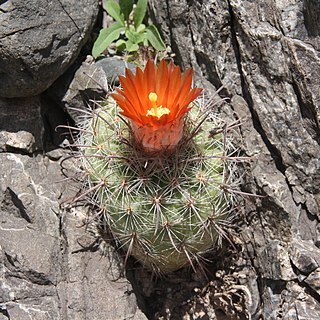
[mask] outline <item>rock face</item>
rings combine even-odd
[[[0,179],[0,280],[0,319],[32,320],[37,319],[66,319],[146,319],[137,306],[136,298],[129,281],[121,275],[122,266],[111,247],[104,248],[105,256],[101,256],[98,242],[84,230],[84,220],[87,213],[83,207],[70,212],[61,208],[60,203],[74,195],[70,184],[62,183],[61,165],[60,161],[64,155],[62,150],[57,149],[45,155],[40,154],[31,156],[14,153],[0,153],[1,174]],[[75,163],[69,169],[75,167]]]
[[[0,3],[0,88],[0,97],[22,97],[36,95],[48,88],[58,77],[64,73],[77,56],[83,44],[87,41],[98,13],[98,2],[94,0],[67,1],[63,0],[59,1],[32,0],[28,1],[20,1],[8,0]]]
[[[119,85],[118,75],[124,74],[126,66],[132,69],[136,66],[130,63],[127,63],[118,57],[106,57],[95,62],[89,56],[88,59],[84,61],[74,74],[67,72],[54,83],[49,89],[47,93],[57,105],[66,110],[76,124],[83,115],[82,110],[87,108],[94,100],[98,103],[104,99],[111,85]]]
[[[229,280],[234,277],[233,291],[229,291],[229,299],[238,290],[239,294],[246,297],[241,312],[237,301],[230,300],[219,312],[224,311],[223,319],[244,316],[258,319],[260,314],[265,319],[285,319],[320,319],[319,279],[318,258],[320,254],[319,244],[320,236],[320,163],[319,130],[320,112],[319,108],[320,98],[319,83],[320,79],[319,40],[319,1],[308,0],[246,1],[161,1],[151,0],[152,16],[161,28],[166,40],[176,53],[176,60],[183,66],[193,66],[200,80],[208,88],[216,89],[223,85],[222,96],[230,98],[230,108],[224,107],[228,122],[235,118],[242,121],[239,144],[244,154],[254,157],[252,161],[246,165],[247,173],[242,190],[266,196],[264,198],[250,197],[245,202],[245,219],[238,223],[239,232],[234,236],[240,240],[245,253],[238,254],[232,268],[237,265],[237,278],[231,270],[223,279]],[[213,290],[210,301],[215,301],[216,294]],[[190,310],[179,313],[182,318]],[[259,293],[254,294],[254,288],[259,288]],[[211,311],[203,307],[205,313]],[[245,283],[240,279],[248,279]],[[218,311],[214,314],[218,319]]]
[[[235,230],[228,235],[231,242],[221,254],[210,257],[206,266],[209,279],[187,269],[154,281],[146,271],[129,261],[126,278],[122,276],[121,258],[106,244],[101,257],[101,243],[81,226],[87,213],[85,205],[70,209],[61,206],[64,200],[74,196],[78,189],[66,182],[55,183],[65,178],[61,171],[61,160],[66,154],[59,146],[64,137],[54,131],[57,124],[66,124],[66,116],[47,95],[0,100],[0,320],[53,319],[129,319],[142,320],[147,318],[136,305],[142,306],[149,319],[287,319],[320,319],[320,209],[320,150],[319,125],[320,117],[319,0],[220,1],[150,0],[151,15],[160,26],[166,40],[176,54],[176,59],[183,67],[192,66],[199,82],[210,91],[225,86],[219,93],[230,100],[221,110],[228,123],[241,119],[241,125],[235,141],[244,155],[252,156],[252,161],[239,166],[245,173],[241,191],[262,196],[245,198],[242,213],[235,223]],[[75,57],[90,25],[97,2],[53,1],[9,1],[1,1],[0,68],[0,96],[21,96],[34,95],[48,87]],[[79,82],[70,87],[70,100],[60,101],[66,104],[82,104],[81,93],[88,89]],[[56,17],[44,27],[44,21],[52,10]],[[76,3],[78,15],[68,7]],[[22,12],[19,23],[15,20],[18,11]],[[58,33],[63,29],[69,35],[65,37]],[[69,163],[68,171],[77,167]],[[92,82],[89,91],[97,89]],[[9,44],[14,51],[5,51]]]
[[[101,320],[125,319],[140,320],[147,319],[137,306],[137,300],[130,283],[123,275],[124,267],[121,260],[113,248],[104,243],[103,247],[96,239],[94,227],[89,233],[86,224],[88,210],[86,205],[71,209],[64,206],[67,200],[74,197],[79,189],[79,185],[74,185],[66,179],[65,172],[74,171],[77,165],[73,160],[69,162],[63,161],[70,153],[59,147],[67,142],[63,131],[55,126],[67,124],[68,116],[46,94],[23,98],[0,98],[0,320],[29,320],[84,319]]]
[[[27,153],[31,153],[37,150],[41,150],[43,146],[44,131],[43,124],[41,117],[41,102],[39,97],[31,97],[23,99],[19,98],[13,99],[0,99],[0,151],[12,151],[14,150]]]

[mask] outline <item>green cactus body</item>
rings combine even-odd
[[[88,187],[92,189],[92,197],[103,213],[103,219],[108,225],[113,235],[119,242],[128,255],[132,255],[146,267],[161,273],[171,272],[197,260],[212,248],[219,237],[219,222],[226,220],[230,199],[221,187],[226,181],[226,162],[223,157],[225,148],[222,133],[211,137],[208,131],[218,125],[214,120],[203,122],[193,137],[192,132],[196,129],[203,113],[200,107],[195,104],[186,119],[184,136],[176,150],[168,154],[153,156],[144,154],[134,143],[130,129],[126,123],[118,118],[118,107],[112,99],[108,99],[104,107],[94,110],[92,119],[86,121],[85,134],[81,135],[83,166],[86,174]]]

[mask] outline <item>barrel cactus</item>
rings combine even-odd
[[[137,67],[135,75],[128,69],[125,76],[119,76],[122,88],[108,96],[101,106],[92,110],[92,116],[85,120],[80,132],[78,144],[81,152],[82,166],[85,175],[86,195],[99,207],[100,220],[107,225],[113,236],[125,251],[127,257],[132,255],[147,268],[162,273],[174,271],[188,264],[194,266],[214,246],[221,236],[221,225],[226,223],[230,209],[231,197],[224,187],[230,178],[229,161],[226,152],[229,143],[221,128],[221,124],[212,113],[212,109],[204,104],[199,96],[201,89],[192,87],[192,69],[181,73],[180,68],[172,63],[167,64],[163,59],[157,67],[154,62],[149,60],[144,70]]]

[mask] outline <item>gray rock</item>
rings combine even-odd
[[[0,293],[0,314],[6,318],[19,320],[36,319],[46,320],[51,319],[91,319],[95,320],[106,319],[146,319],[137,306],[136,298],[127,279],[122,277],[121,264],[114,262],[120,259],[112,247],[106,247],[103,251],[109,255],[102,256],[95,244],[95,238],[86,231],[84,221],[87,217],[87,211],[84,207],[70,212],[60,208],[59,198],[62,202],[74,196],[73,185],[57,182],[63,180],[61,172],[60,162],[51,160],[41,155],[32,157],[9,153],[0,153],[0,235],[0,276],[1,280]],[[74,171],[75,163],[64,163],[64,168]]]
[[[304,13],[305,24],[308,31],[309,35],[315,37],[319,35],[320,33],[320,23],[318,18],[320,13],[320,2],[317,0],[306,0],[302,3],[304,4],[304,9],[303,13]]]
[[[94,103],[100,103],[106,96],[112,85],[119,85],[118,75],[124,75],[126,67],[133,69],[135,69],[134,65],[126,62],[118,57],[106,57],[95,62],[94,62],[89,58],[79,67],[70,81],[70,75],[68,73],[61,78],[48,90],[48,94],[59,104],[64,108],[65,108],[71,117],[76,123],[80,121],[83,114],[80,110],[87,110],[89,105],[94,107]]]
[[[318,266],[318,248],[320,241],[320,185],[320,153],[319,142],[320,110],[319,106],[320,96],[319,86],[320,76],[318,25],[319,1],[280,0],[276,1],[241,1],[235,0],[215,2],[209,1],[162,1],[150,0],[152,16],[161,29],[167,42],[176,54],[176,61],[184,67],[193,66],[199,81],[208,89],[214,90],[224,85],[221,96],[230,98],[232,108],[223,105],[221,109],[229,123],[238,118],[242,123],[235,140],[244,154],[254,157],[252,161],[239,167],[247,170],[243,182],[243,191],[261,194],[265,198],[249,197],[245,202],[243,221],[238,221],[240,234],[236,234],[243,244],[246,255],[239,254],[240,269],[254,267],[260,280],[260,311],[250,316],[254,319],[259,319],[259,312],[267,319],[320,319],[320,298],[305,291],[305,283],[296,283],[297,279],[301,281]],[[170,301],[170,295],[163,297],[164,305]],[[240,319],[244,311],[238,308],[237,313]],[[250,294],[245,299],[250,306]],[[308,274],[301,277],[300,272]],[[225,280],[230,276],[226,273]]]
[[[296,320],[303,319],[305,320],[310,319],[314,320],[318,319],[318,317],[320,310],[317,300],[306,292],[300,285],[294,282],[284,285],[283,283],[278,285],[275,283],[271,284],[270,288],[266,287],[266,289],[263,293],[263,296],[265,305],[263,314],[263,318],[268,319],[277,319]]]
[[[39,94],[49,87],[59,76],[63,74],[75,59],[81,48],[88,38],[98,13],[98,2],[94,0],[68,1],[46,1],[42,0],[18,1],[9,0],[1,3],[0,8],[1,13],[0,18],[0,97],[23,97]]]
[[[37,150],[42,150],[44,143],[44,129],[41,115],[42,113],[42,104],[39,96],[34,97],[7,99],[0,99],[0,150],[5,151],[11,151],[15,149],[20,152],[31,153]]]
[[[119,80],[118,76],[120,75],[124,75],[125,73],[125,68],[129,68],[133,71],[135,71],[136,66],[134,64],[126,62],[122,59],[119,58],[115,56],[116,57],[106,57],[102,59],[99,60],[95,63],[97,67],[102,68],[105,74],[107,81],[109,85],[119,85]]]
[[[33,96],[35,97],[17,98],[0,98],[0,152],[10,152],[27,154],[31,154],[35,152],[48,151],[59,146],[63,146],[65,138],[66,129],[58,128],[59,125],[66,125],[68,122],[67,114],[47,97],[43,96]]]
[[[304,281],[304,282],[308,284],[308,286],[312,288],[317,294],[320,294],[320,268],[318,268],[312,272]]]
[[[107,77],[103,69],[93,62],[87,62],[85,61],[76,72],[71,82],[66,91],[59,99],[71,117],[77,124],[78,120],[78,116],[83,116],[83,112],[82,114],[81,111],[87,109],[89,104],[93,105],[96,100],[98,104],[104,98],[109,90],[109,82]],[[56,88],[62,84],[58,83],[54,86]]]
[[[30,133],[25,131],[18,131],[17,133],[5,132],[0,132],[0,152],[4,151],[13,150],[11,149],[19,150],[22,152],[28,153],[32,153],[35,149],[35,140],[34,136]]]
[[[311,240],[308,241],[300,239],[296,239],[292,241],[290,250],[289,251],[290,259],[296,268],[297,268],[302,272],[307,275],[314,271],[320,266],[320,250],[315,246]]]

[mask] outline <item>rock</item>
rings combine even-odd
[[[307,275],[316,270],[320,265],[320,250],[314,245],[312,241],[307,241],[300,239],[296,239],[292,241],[290,251],[289,250],[290,259],[296,268],[303,273]]]
[[[21,97],[37,95],[47,89],[59,76],[63,74],[76,58],[81,48],[88,39],[98,13],[98,2],[94,0],[68,1],[64,0],[56,1],[33,0],[20,2],[10,0],[0,3],[0,67],[1,71],[0,80],[0,97]]]
[[[107,82],[109,85],[119,85],[119,80],[118,76],[120,75],[124,75],[125,73],[125,68],[128,68],[135,72],[136,67],[135,65],[129,62],[127,62],[115,56],[116,57],[106,57],[97,61],[96,64],[97,67],[102,68],[105,74]]]
[[[124,75],[126,66],[132,69],[136,69],[134,65],[130,63],[126,63],[124,60],[117,57],[106,57],[95,62],[93,62],[89,57],[77,70],[72,78],[71,74],[67,73],[57,81],[54,84],[48,91],[48,95],[64,108],[65,108],[71,117],[76,123],[81,121],[83,114],[80,110],[87,110],[89,105],[93,108],[94,102],[99,103],[105,98],[107,92],[109,92],[112,85],[119,85],[118,75]]]
[[[214,90],[224,85],[225,87],[223,92],[233,90],[240,94],[241,83],[236,60],[236,53],[233,47],[233,40],[231,36],[230,24],[231,18],[227,1],[216,2],[208,1],[199,1],[195,2],[190,6],[189,1],[185,0],[177,2],[171,1],[167,2],[163,1],[160,2],[150,1],[156,23],[161,26],[161,30],[164,34],[165,42],[171,46],[176,56],[175,61],[184,68],[193,66],[197,80],[209,89]]]
[[[161,29],[167,42],[176,54],[176,61],[184,67],[193,66],[199,80],[212,92],[223,85],[220,95],[231,100],[231,109],[227,106],[220,107],[228,124],[236,119],[241,119],[241,128],[235,140],[243,153],[253,157],[252,161],[238,166],[240,172],[245,169],[242,191],[256,194],[260,197],[250,196],[245,200],[243,219],[236,220],[239,233],[235,236],[241,239],[246,255],[238,258],[246,261],[241,268],[255,268],[258,277],[264,280],[259,284],[261,307],[260,313],[266,318],[303,319],[320,319],[320,298],[305,289],[305,283],[296,283],[297,279],[302,280],[318,268],[318,248],[320,241],[320,161],[319,135],[320,119],[320,99],[319,25],[318,16],[319,0],[244,1],[232,0],[224,2],[192,1],[162,1],[150,0],[151,15]],[[166,305],[171,298],[165,295],[162,305]],[[251,318],[258,318],[258,314],[251,314]]]
[[[88,106],[95,104],[91,101],[97,101],[98,104],[106,95],[109,90],[109,81],[103,69],[93,62],[89,63],[85,61],[76,72],[69,86],[62,96],[57,97],[61,104],[62,101],[63,106],[71,117],[75,122],[82,121],[77,118],[83,116],[82,110],[88,109]],[[55,94],[53,91],[59,86],[64,84],[57,82],[55,86],[49,92]]]
[[[64,180],[61,171],[60,162],[51,160],[42,155],[30,156],[8,153],[0,153],[0,235],[0,276],[1,280],[0,293],[0,317],[19,320],[36,319],[127,319],[146,319],[137,306],[136,298],[127,279],[123,278],[120,264],[115,262],[119,257],[111,246],[103,250],[109,255],[102,256],[95,238],[87,232],[84,223],[87,212],[80,208],[71,212],[61,209],[59,201],[64,201],[74,196],[72,185],[58,182]],[[64,169],[74,170],[76,164],[64,162]]]
[[[320,33],[320,23],[318,18],[320,13],[320,4],[319,0],[306,0],[303,2],[304,8],[303,6],[303,10],[305,22],[306,27],[310,36],[317,37]]]
[[[278,284],[274,283],[271,285],[271,289],[267,288],[263,293],[265,308],[262,316],[266,319],[276,319],[280,317],[286,320],[314,319],[314,320],[318,319],[318,317],[320,310],[317,300],[312,296],[307,293],[300,285],[294,282],[286,285],[282,283],[283,284]]]
[[[318,268],[311,273],[310,272],[309,276],[303,281],[308,284],[308,286],[312,288],[317,294],[320,294],[320,268]]]
[[[19,98],[0,98],[0,152],[4,151],[9,152],[30,154],[41,151],[48,151],[62,144],[65,138],[66,129],[56,128],[60,125],[66,125],[69,121],[66,113],[56,105],[53,104],[48,97],[38,96],[33,97]]]
[[[118,319],[136,319],[146,320],[145,316],[138,308],[135,294],[132,292],[132,288],[130,282],[122,276],[122,261],[112,247],[106,244],[103,250],[106,256],[102,256],[99,252],[97,243],[95,238],[86,233],[83,223],[88,217],[88,211],[84,208],[79,208],[64,216],[62,221],[63,225],[62,230],[62,234],[66,241],[63,246],[65,254],[64,259],[64,272],[63,276],[64,280],[58,286],[58,298],[63,299],[61,304],[64,315],[63,319],[76,318],[83,314],[83,319],[105,319],[109,320]],[[79,228],[82,223],[83,228]]]
[[[14,150],[27,153],[31,153],[37,150],[42,150],[44,145],[44,131],[42,119],[42,104],[39,96],[34,97],[7,99],[0,99],[0,150],[5,151],[10,151]]]
[[[59,231],[59,217],[55,214],[59,212],[59,205],[56,199],[61,196],[61,186],[51,185],[50,191],[45,187],[58,178],[53,169],[58,167],[57,163],[50,163],[40,156],[36,158],[14,154],[0,154],[1,162],[1,170],[4,174],[0,177],[0,184],[2,192],[0,196],[0,213],[1,219],[0,234],[1,240],[0,258],[2,267],[1,272],[2,284],[0,292],[0,303],[4,306],[10,318],[17,319],[40,319],[43,314],[49,319],[59,318],[59,312],[55,306],[57,301],[55,297],[56,286],[59,281],[60,246]]]
[[[14,150],[19,150],[22,152],[28,153],[32,153],[35,149],[35,139],[33,135],[29,132],[23,131],[19,131],[15,133],[9,132],[0,132],[0,152]]]

